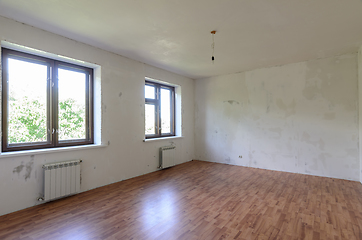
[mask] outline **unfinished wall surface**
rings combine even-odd
[[[362,139],[362,46],[361,46],[358,52],[358,85],[359,107],[359,139]],[[359,150],[360,168],[360,181],[362,184],[362,150],[361,152],[362,146],[362,141],[359,141]]]
[[[101,66],[102,110],[102,143],[104,147],[66,151],[50,151],[31,153],[18,156],[8,156],[0,155],[0,215],[11,212],[38,204],[36,199],[42,195],[43,179],[42,164],[75,159],[82,159],[81,173],[82,177],[81,191],[84,191],[147,173],[157,170],[159,162],[158,151],[159,147],[172,144],[176,146],[177,164],[192,160],[194,156],[194,80],[178,75],[108,52],[26,25],[4,18],[0,16],[0,40],[4,40],[21,45],[72,58],[96,64]],[[179,85],[182,90],[182,138],[144,142],[144,86],[145,76]]]
[[[347,179],[360,181],[360,170],[358,138],[359,133],[358,124],[357,54],[348,54],[343,56],[315,60],[275,67],[260,69],[241,73],[196,80],[195,87],[195,151],[196,159],[259,168]]]

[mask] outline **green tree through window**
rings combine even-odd
[[[2,47],[3,79],[3,99],[2,103],[3,111],[2,120],[3,122],[2,151],[12,151],[56,147],[71,146],[89,144],[93,144],[93,70],[85,67],[6,49]]]

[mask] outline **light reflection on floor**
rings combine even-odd
[[[176,225],[178,221],[177,214],[174,214],[178,212],[177,195],[173,188],[167,187],[155,192],[151,192],[144,196],[142,212],[142,219],[141,219],[144,229],[149,229],[153,228],[158,224],[162,223],[164,228],[166,228],[162,230],[166,230]],[[164,227],[166,223],[167,227]]]

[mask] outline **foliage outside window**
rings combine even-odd
[[[80,145],[93,143],[93,87],[93,70],[89,68],[37,56],[3,48],[2,47],[3,82],[2,97],[3,95],[2,108],[2,152],[11,151]]]
[[[145,84],[145,138],[157,138],[162,137],[175,136],[175,89],[174,87],[154,82],[146,81]]]

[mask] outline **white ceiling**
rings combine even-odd
[[[238,72],[263,67],[284,64],[357,51],[362,42],[362,0],[357,0],[0,0],[0,15],[76,40],[158,67],[195,79],[211,76]],[[211,30],[216,30],[215,41],[215,63],[211,61]]]

